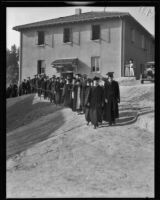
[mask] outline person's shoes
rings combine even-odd
[[[97,128],[94,124],[94,129],[96,129]]]
[[[87,127],[89,124],[89,122],[87,122]]]

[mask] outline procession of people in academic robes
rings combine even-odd
[[[119,85],[117,81],[113,80],[113,72],[107,72],[107,77],[104,82],[104,84],[100,84],[101,81],[100,78],[95,76],[93,79],[87,77],[87,75],[76,74],[75,77],[68,76],[65,78],[61,77],[57,77],[54,75],[50,78],[45,75],[37,75],[31,80],[29,76],[27,81],[25,78],[18,88],[16,84],[10,85],[7,89],[7,93],[6,91],[7,98],[12,97],[18,96],[26,94],[34,93],[36,92],[41,99],[41,95],[43,95],[45,99],[49,99],[51,103],[54,103],[55,105],[59,105],[70,108],[73,112],[77,112],[77,114],[84,114],[87,125],[92,124],[95,130],[104,120],[111,125],[115,124],[117,118],[119,118],[119,112],[118,105],[120,102],[120,94]]]

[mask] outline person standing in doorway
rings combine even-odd
[[[135,75],[134,68],[133,60],[131,58],[129,61],[130,75],[132,77],[136,76]]]

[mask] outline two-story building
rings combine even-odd
[[[131,58],[133,60],[135,68],[135,77],[139,78],[145,62],[154,60],[154,39],[152,35],[128,13],[116,12],[92,12],[82,13],[81,9],[77,9],[74,15],[27,24],[14,27],[13,29],[20,32],[20,82],[28,76],[33,77],[32,75],[44,73],[50,76],[54,75],[59,75],[67,73],[76,73],[87,74],[92,77],[95,75],[105,76],[108,71],[113,71],[116,78],[117,77],[125,77],[125,66]]]

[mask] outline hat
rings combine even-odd
[[[93,79],[93,81],[96,80],[97,82],[100,78],[95,76]]]
[[[108,77],[113,77],[113,73],[115,72],[108,72],[106,75],[110,76]]]
[[[67,79],[71,79],[71,75],[70,77],[68,74]]]
[[[76,75],[80,77],[81,77],[81,74],[77,73],[79,74],[74,74]]]
[[[82,77],[86,78],[87,76],[87,74],[83,74]]]
[[[92,82],[92,79],[89,78],[85,81],[88,82],[90,82],[88,83]]]

